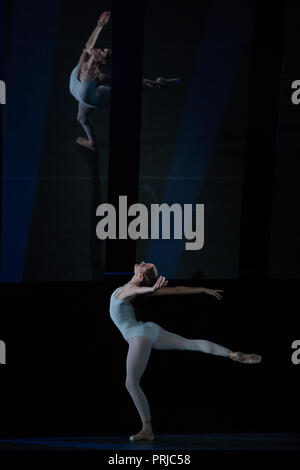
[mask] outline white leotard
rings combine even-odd
[[[156,343],[160,332],[161,327],[155,323],[151,322],[147,322],[137,321],[136,319],[134,310],[130,300],[132,300],[135,296],[128,297],[127,299],[119,299],[115,297],[115,293],[122,287],[119,287],[112,293],[110,301],[110,316],[112,320],[115,324],[123,336],[126,341],[130,338],[136,336],[145,336],[152,340],[153,343]]]

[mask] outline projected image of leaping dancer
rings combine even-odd
[[[89,118],[90,114],[93,109],[102,109],[110,105],[111,79],[110,75],[103,73],[101,67],[109,62],[112,56],[112,49],[93,48],[103,27],[109,22],[111,12],[107,11],[101,14],[96,27],[88,40],[77,65],[72,71],[69,85],[70,91],[79,104],[77,118],[86,133],[87,138],[82,137],[78,137],[76,141],[79,145],[83,146],[91,150],[95,150],[95,133]],[[179,82],[179,78],[167,79],[159,76],[156,80],[143,79],[143,85],[152,88],[161,88]]]
[[[254,354],[247,354],[240,352],[235,352],[225,347],[204,339],[189,339],[167,331],[154,322],[147,322],[137,321],[131,301],[135,296],[148,294],[155,295],[184,295],[204,293],[221,300],[223,291],[198,287],[179,286],[175,287],[166,287],[168,282],[163,276],[158,276],[156,265],[143,262],[134,265],[134,275],[128,283],[118,288],[112,293],[110,301],[110,316],[113,321],[129,345],[126,366],[127,371],[126,380],[126,387],[133,400],[142,422],[142,430],[136,434],[129,437],[130,441],[141,440],[153,440],[155,436],[153,431],[150,410],[148,401],[140,386],[140,381],[148,362],[152,348],[159,350],[190,350],[225,357],[244,364],[256,364],[261,362],[261,356]]]

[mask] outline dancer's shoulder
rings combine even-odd
[[[129,285],[125,285],[116,289],[113,293],[114,298],[121,301],[122,300],[129,300],[136,296],[133,290],[133,287]]]

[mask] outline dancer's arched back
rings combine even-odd
[[[150,440],[155,438],[152,427],[150,409],[148,401],[140,386],[140,381],[148,363],[152,348],[160,350],[191,350],[224,357],[247,364],[255,364],[261,362],[261,356],[254,354],[247,354],[239,352],[234,352],[225,347],[204,339],[189,339],[165,330],[156,323],[137,321],[130,301],[137,295],[185,295],[203,293],[213,296],[219,300],[222,298],[222,291],[218,290],[199,287],[189,287],[183,286],[167,287],[168,282],[163,276],[159,276],[154,264],[142,262],[134,266],[134,275],[128,283],[114,291],[111,296],[110,309],[110,316],[129,345],[126,363],[126,387],[132,398],[142,421],[142,430],[135,435],[131,436],[129,440]]]

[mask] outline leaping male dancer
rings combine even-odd
[[[101,14],[96,27],[88,40],[77,65],[72,71],[69,85],[70,91],[79,104],[77,118],[85,131],[88,138],[78,137],[76,141],[79,144],[91,150],[95,150],[95,134],[89,119],[89,115],[93,109],[99,109],[108,107],[110,103],[111,77],[101,71],[101,66],[109,62],[112,56],[112,49],[106,49],[94,48],[97,39],[104,26],[109,22],[110,12],[107,11]],[[152,88],[161,88],[174,83],[178,83],[180,79],[167,79],[159,77],[155,80],[143,79],[143,85]]]

